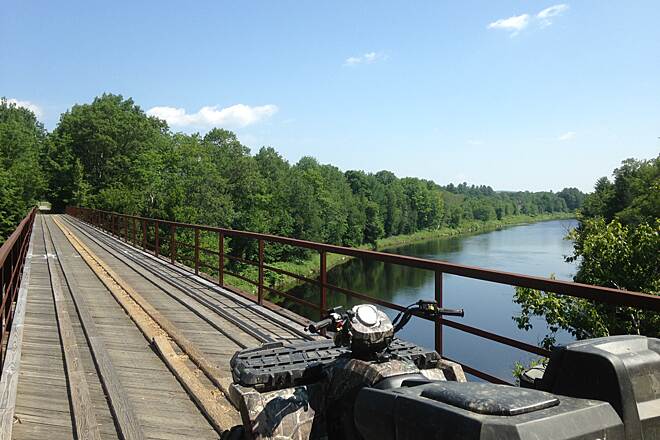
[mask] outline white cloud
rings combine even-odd
[[[511,37],[516,35],[529,24],[529,18],[530,18],[528,14],[521,14],[523,15],[513,16],[508,18],[496,20],[488,25],[488,29],[500,29],[504,30],[511,31]]]
[[[208,106],[202,107],[197,113],[187,113],[185,109],[165,106],[157,106],[146,111],[148,115],[157,117],[166,121],[173,126],[218,127],[226,127],[241,128],[259,122],[272,116],[278,111],[278,107],[272,104],[252,107],[244,104],[237,104],[224,108],[220,108],[217,106]]]
[[[552,25],[554,19],[569,9],[569,4],[557,4],[542,10],[535,15],[531,16],[527,13],[502,19],[497,20],[488,24],[487,29],[498,29],[510,31],[510,36],[515,36],[531,24],[534,24],[542,28]]]
[[[362,55],[356,56],[352,56],[346,59],[344,63],[345,66],[355,66],[361,64],[371,64],[375,62],[385,60],[388,58],[387,55],[381,52],[369,52]]]
[[[569,9],[569,6],[566,4],[558,4],[549,7],[539,12],[536,16],[540,23],[541,27],[546,27],[552,24],[552,19],[557,16],[561,15],[561,14]]]
[[[557,139],[560,141],[568,141],[574,139],[576,135],[576,133],[572,131],[570,131],[560,135]]]
[[[468,139],[467,142],[468,145],[475,146],[479,146],[484,144],[484,142],[482,140],[478,139]]]
[[[33,112],[38,119],[43,115],[42,109],[37,105],[33,103],[28,101],[19,100],[12,98],[7,99],[8,104],[13,104],[19,107],[25,108]]]

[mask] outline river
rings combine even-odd
[[[547,276],[553,274],[557,279],[571,280],[576,269],[575,264],[564,262],[564,256],[572,253],[572,243],[564,239],[569,229],[577,225],[576,220],[557,220],[517,226],[482,234],[431,240],[388,249],[392,253],[441,260],[456,263],[530,275]],[[513,301],[514,287],[450,275],[444,275],[444,306],[465,309],[465,317],[459,320],[463,323],[533,344],[538,344],[546,333],[545,322],[538,319],[533,321],[534,327],[531,331],[519,330],[512,318],[520,309]],[[403,305],[412,303],[419,299],[434,299],[434,274],[429,271],[376,262],[353,259],[328,271],[328,279],[330,283]],[[528,362],[534,356],[513,348],[445,327],[444,336],[444,351],[447,356],[504,379],[511,380],[511,372],[516,361]],[[432,323],[414,318],[400,334],[401,338],[432,348],[434,333]],[[302,284],[289,292],[314,302],[318,301],[318,287]],[[344,294],[328,293],[329,306],[353,304],[357,301],[347,301]],[[311,312],[294,304],[286,304],[300,313],[312,317]],[[570,340],[570,335],[562,334],[559,339]]]

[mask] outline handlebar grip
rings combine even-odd
[[[312,333],[319,333],[319,331],[329,326],[333,321],[331,318],[327,318],[320,321],[309,324],[307,328],[305,329]]]
[[[438,311],[439,316],[440,315],[451,316],[455,316],[464,317],[464,309],[445,309],[443,308]]]

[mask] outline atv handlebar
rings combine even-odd
[[[436,320],[442,316],[453,316],[464,317],[464,309],[452,309],[439,307],[438,303],[434,301],[420,300],[415,303],[411,304],[399,313],[392,322],[394,326],[394,332],[396,333],[408,323],[412,316],[416,316],[432,320]],[[330,326],[334,326],[333,331],[337,331],[341,327],[344,320],[348,319],[352,312],[344,312],[341,306],[329,310],[327,316],[323,319],[319,321],[310,323],[305,329],[311,333],[319,333]]]
[[[311,323],[307,326],[306,330],[310,332],[311,333],[318,333],[323,329],[324,329],[333,323],[333,319],[329,317],[320,321]]]
[[[436,320],[442,316],[453,316],[464,317],[464,309],[451,309],[439,307],[437,302],[432,301],[421,300],[413,304],[412,304],[398,314],[393,321],[395,333],[402,329],[409,321],[412,316],[416,316],[432,320]]]
[[[464,309],[454,309],[440,308],[436,310],[436,315],[449,316],[455,316],[464,317]]]

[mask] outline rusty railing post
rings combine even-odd
[[[159,255],[159,222],[157,219],[155,222],[155,256],[158,257]]]
[[[146,250],[147,248],[147,231],[146,220],[144,219],[141,220],[142,230],[142,237],[143,249]]]
[[[219,253],[218,268],[219,271],[218,278],[219,285],[224,287],[224,234],[221,230],[218,237],[219,242],[218,249]]]
[[[199,229],[200,228],[196,227],[194,228],[195,240],[194,252],[195,266],[195,274],[199,274]]]
[[[170,255],[171,263],[174,264],[176,259],[176,227],[173,223],[170,226]]]
[[[443,330],[442,317],[438,317],[435,322],[435,350],[441,357],[443,353]],[[443,307],[443,272],[437,271],[435,273],[435,299],[439,307]]]
[[[320,273],[319,277],[320,285],[320,298],[319,307],[320,315],[324,316],[327,306],[327,253],[324,251],[320,251]]]
[[[258,270],[259,268],[258,290],[258,304],[263,304],[264,282],[264,239],[259,239],[258,245],[259,251],[258,249],[259,257],[259,263]]]
[[[136,229],[137,228],[136,224],[136,220],[133,216],[132,221],[132,241],[135,246],[137,246]]]

